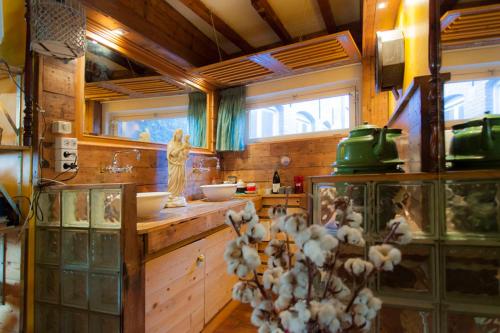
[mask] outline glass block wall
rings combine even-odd
[[[36,224],[35,315],[35,327],[37,333],[74,332],[96,333],[101,332],[112,333],[121,331],[121,269],[122,265],[121,250],[121,214],[122,206],[120,189],[98,189],[84,190],[65,190],[45,191],[40,194]]]
[[[467,333],[500,332],[500,180],[482,181],[420,180],[414,181],[410,179],[400,182],[331,182],[332,177],[327,177],[329,182],[321,183],[321,179],[313,187],[313,223],[328,224],[330,212],[328,202],[341,195],[350,195],[354,203],[354,210],[363,214],[366,237],[370,244],[379,243],[388,232],[385,228],[386,223],[397,214],[405,213],[414,233],[412,244],[402,247],[403,261],[393,272],[379,274],[371,286],[385,302],[375,332],[388,333],[423,332],[460,332]],[[352,256],[351,252],[342,256]]]

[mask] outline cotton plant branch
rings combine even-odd
[[[335,198],[333,202],[334,211],[331,217],[336,225],[335,232],[320,225],[309,225],[307,214],[287,214],[288,195],[285,206],[274,206],[268,211],[272,222],[270,229],[271,238],[265,250],[268,259],[267,268],[260,280],[256,270],[261,263],[255,246],[263,241],[266,233],[251,202],[240,212],[228,211],[225,222],[236,230],[237,238],[228,244],[224,256],[228,264],[228,271],[238,276],[240,280],[233,288],[233,298],[245,303],[250,303],[253,308],[251,320],[260,333],[335,333],[355,331],[360,332],[369,331],[372,323],[381,307],[381,301],[366,287],[369,280],[376,274],[382,271],[390,271],[401,262],[401,252],[392,244],[405,244],[412,240],[411,232],[404,216],[397,216],[387,223],[389,230],[382,243],[369,247],[368,260],[352,258],[341,261],[339,253],[340,248],[347,245],[365,247],[366,243],[363,237],[362,215],[354,211],[352,204],[352,186],[346,196]],[[338,273],[341,268],[352,278],[353,283],[350,289]],[[290,247],[292,239],[298,250],[293,254]]]

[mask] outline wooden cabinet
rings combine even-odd
[[[227,274],[226,265],[223,258],[224,249],[228,241],[234,237],[233,229],[225,228],[202,239],[184,246],[159,257],[146,262],[145,293],[146,333],[185,333],[200,332],[208,321],[231,300],[231,290],[235,279]]]
[[[205,247],[205,301],[205,324],[209,322],[231,299],[232,287],[237,281],[237,276],[227,274],[227,265],[224,259],[224,251],[227,243],[237,236],[232,228],[226,228],[207,237]]]

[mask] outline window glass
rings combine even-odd
[[[500,114],[500,78],[492,78],[490,79],[484,79],[445,83],[444,88],[444,100],[445,120],[449,121],[473,118],[482,116],[486,112],[495,113]]]
[[[342,95],[292,103],[274,105],[270,106],[251,109],[249,112],[249,139],[256,139],[298,134],[347,129],[350,127],[350,93]]]
[[[167,118],[130,119],[116,119],[111,122],[111,131],[115,136],[124,137],[140,141],[162,143],[167,143],[171,140],[176,129],[181,128],[184,133],[188,133],[188,125],[187,116],[183,117]]]

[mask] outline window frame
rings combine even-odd
[[[455,73],[451,72],[451,79],[443,83],[443,99],[444,97],[444,85],[448,83],[455,83],[462,82],[475,81],[495,79],[500,79],[500,68],[494,68],[490,69],[477,70],[472,71],[462,72]],[[445,120],[445,129],[451,129],[455,125],[463,123],[473,118],[463,118],[465,119],[451,120]],[[445,106],[443,101],[443,112],[444,114]],[[497,82],[497,86],[494,88],[497,88],[498,84]]]
[[[268,97],[257,96],[247,97],[246,104],[246,117],[247,121],[246,138],[248,144],[268,142],[276,142],[303,139],[327,137],[334,135],[345,135],[358,124],[360,118],[359,113],[359,93],[356,84],[352,83],[353,84],[340,86],[336,85],[328,85],[321,87],[307,87],[303,90],[298,91],[293,89],[287,91],[283,91],[275,95]],[[279,105],[290,104],[336,97],[345,95],[349,95],[349,128],[319,131],[313,132],[280,135],[262,138],[250,138],[250,114],[251,110]]]

